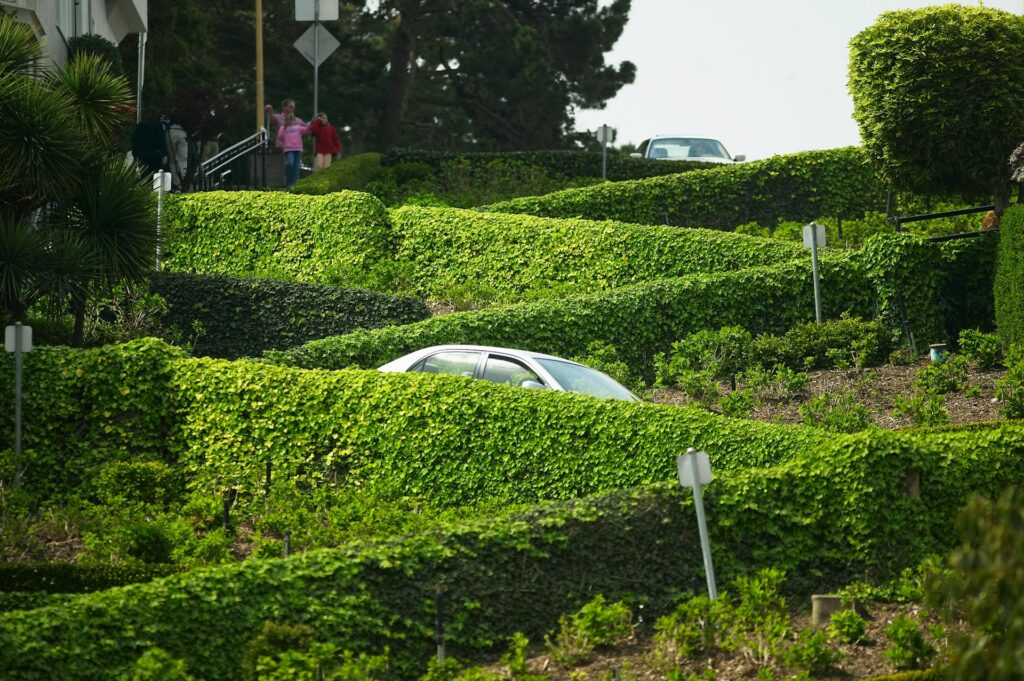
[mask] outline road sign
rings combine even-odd
[[[339,19],[339,5],[338,0],[295,0],[295,7],[296,21],[313,21],[317,20],[316,13],[316,7],[317,1],[319,1],[319,21],[333,21]]]
[[[613,142],[615,133],[614,129],[607,125],[602,125],[597,130],[595,134],[599,143],[608,144]]]
[[[692,487],[694,483],[693,478],[693,467],[690,457],[696,457],[697,461],[697,466],[698,482],[702,485],[708,485],[713,479],[708,454],[702,451],[694,452],[688,452],[689,453],[677,457],[677,469],[680,485],[683,487]]]
[[[822,247],[826,246],[826,235],[824,226],[816,223],[811,223],[803,227],[803,245],[807,248],[818,247]]]
[[[33,349],[32,336],[32,327],[20,325],[10,325],[5,327],[5,351],[14,353],[17,349],[23,352],[28,352]],[[19,329],[21,339],[20,348],[16,348],[16,336]]]
[[[308,29],[303,34],[294,44],[295,48],[315,67],[320,66],[340,45],[339,41],[325,28],[319,24],[315,24]],[[314,45],[318,39],[318,45]]]

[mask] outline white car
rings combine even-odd
[[[599,371],[562,358],[533,352],[496,347],[468,345],[440,345],[418,350],[377,368],[384,372],[412,372],[450,374],[487,380],[495,383],[528,388],[574,392],[601,398],[611,398],[628,401],[639,401],[638,397],[613,379]]]
[[[643,141],[630,157],[672,160],[690,160],[703,162],[728,164],[744,161],[746,157],[742,154],[732,157],[718,140],[698,136],[676,135],[659,135]]]

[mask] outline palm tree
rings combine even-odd
[[[74,344],[82,344],[84,318],[88,299],[119,282],[142,280],[152,268],[156,237],[152,195],[145,175],[116,152],[114,143],[131,119],[131,92],[124,78],[115,75],[104,59],[84,53],[62,69],[49,69],[41,66],[42,50],[29,28],[0,15],[0,121],[0,216],[0,306],[8,320],[21,320],[30,308],[56,316],[70,310],[75,316]]]

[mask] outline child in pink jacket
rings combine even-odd
[[[284,151],[285,159],[285,166],[284,171],[286,188],[292,188],[299,178],[301,157],[303,148],[302,136],[310,134],[310,127],[299,120],[293,114],[289,114],[285,119],[277,134],[277,146]]]

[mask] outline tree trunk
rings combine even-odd
[[[999,219],[1001,218],[1010,202],[1011,186],[1009,181],[1004,181],[997,184],[994,188],[994,211]]]
[[[410,16],[407,12],[400,11],[396,19],[396,24],[391,43],[387,89],[387,94],[380,126],[378,144],[381,152],[385,152],[400,142],[401,124],[412,83],[415,66],[416,34]]]

